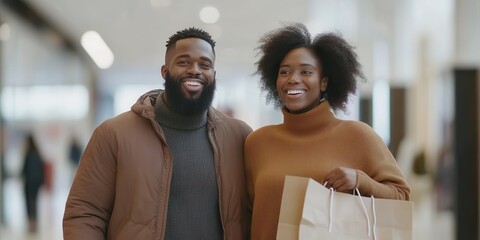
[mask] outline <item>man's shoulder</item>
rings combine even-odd
[[[135,124],[146,120],[143,118],[136,113],[130,110],[125,112],[124,112],[117,115],[113,117],[107,119],[100,123],[97,128],[110,129],[110,130],[114,129],[118,130],[128,128],[131,126],[137,125]]]
[[[139,117],[139,115],[131,110],[129,110],[115,116],[108,119],[103,122],[103,124],[122,124],[129,121],[132,121],[132,119],[138,119]]]

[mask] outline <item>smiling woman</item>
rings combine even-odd
[[[357,188],[363,195],[384,198],[409,200],[410,190],[394,158],[379,136],[367,125],[361,122],[338,119],[334,114],[334,110],[345,110],[349,95],[355,94],[357,78],[363,78],[363,73],[352,46],[339,35],[331,33],[319,34],[312,39],[309,32],[303,24],[291,24],[267,33],[260,41],[260,59],[257,63],[257,72],[260,76],[260,80],[269,100],[273,100],[280,109],[285,119],[282,124],[270,125],[258,129],[248,136],[245,143],[245,162],[248,190],[250,198],[249,206],[252,211],[252,223],[251,238],[259,240],[276,239],[284,180],[287,175],[312,178],[328,187],[340,192],[352,193]]]
[[[327,87],[327,78],[323,76],[321,65],[314,53],[307,48],[302,47],[290,51],[281,62],[277,80],[277,87],[279,96],[287,109],[292,113],[300,113],[308,111],[312,109],[325,99],[322,95],[325,91]]]

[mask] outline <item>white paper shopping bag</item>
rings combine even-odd
[[[299,177],[286,176],[277,235],[277,239],[299,239],[303,240],[320,239],[336,239],[347,240],[351,239],[402,240],[412,240],[412,232],[413,202],[406,201],[371,198],[337,192],[327,188],[312,179]]]

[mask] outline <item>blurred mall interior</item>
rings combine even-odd
[[[245,0],[241,1],[201,0],[69,0],[0,0],[0,239],[62,239],[61,225],[65,202],[77,165],[70,148],[75,140],[83,149],[95,127],[106,119],[128,110],[139,95],[148,90],[163,87],[160,69],[168,36],[183,28],[192,26],[202,28],[211,33],[217,43],[216,65],[218,85],[213,105],[246,122],[255,129],[268,124],[281,123],[281,113],[265,102],[265,94],[259,89],[258,76],[253,74],[258,39],[266,32],[287,23],[300,22],[305,23],[313,34],[330,31],[341,33],[356,49],[368,81],[359,83],[359,91],[350,101],[347,113],[337,113],[340,118],[364,121],[373,127],[394,154],[411,187],[414,206],[413,235],[415,240],[470,240],[479,239],[479,164],[480,20],[480,0],[295,0]],[[39,192],[39,226],[36,232],[29,232],[23,189],[22,167],[27,134],[33,134],[38,143],[39,150],[49,165],[48,181]]]

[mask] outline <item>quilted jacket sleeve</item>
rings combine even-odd
[[[114,132],[108,129],[106,124],[101,124],[94,132],[89,142],[81,159],[79,167],[73,183],[67,201],[63,221],[63,232],[65,240],[90,239],[88,240],[106,239],[107,232],[115,195],[116,160],[117,144]]]

